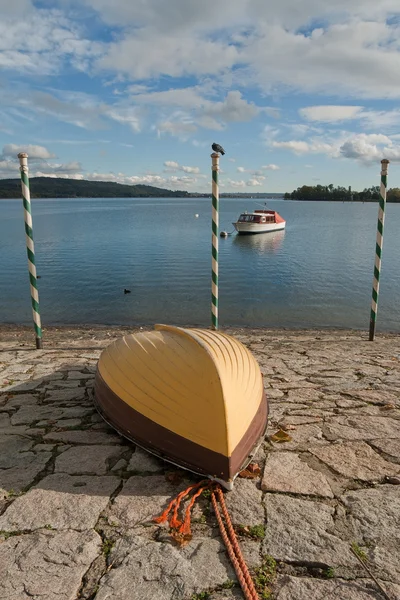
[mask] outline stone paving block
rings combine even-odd
[[[311,495],[328,497],[332,498],[334,495],[327,479],[323,474],[309,467],[296,453],[288,452],[275,452],[268,455],[261,486],[261,490],[266,491],[283,492],[297,494]]]
[[[31,485],[44,469],[52,457],[51,452],[44,452],[36,453],[30,452],[20,453],[20,457],[13,467],[5,469],[0,469],[0,488],[10,491],[12,490],[18,492]]]
[[[76,387],[76,383],[71,382],[71,389],[67,389],[47,390],[45,398],[46,403],[50,402],[54,403],[55,402],[62,403],[67,402],[71,400],[78,400],[84,398],[85,394],[85,388],[81,387]]]
[[[88,474],[103,475],[107,473],[108,469],[108,461],[112,459],[117,459],[127,448],[122,446],[90,445],[92,446],[81,446],[73,447],[66,451],[56,458],[55,465],[55,472],[64,472],[72,475],[81,474]]]
[[[85,373],[78,371],[73,370],[68,372],[68,375],[67,380],[86,380],[93,379],[93,374],[91,373]]]
[[[55,426],[53,427],[62,429],[67,428],[76,428],[82,425],[82,420],[78,418],[69,418],[67,419],[62,419],[58,421],[53,425]],[[38,426],[40,425],[39,423]]]
[[[138,447],[135,450],[135,451],[130,460],[128,467],[128,471],[145,472],[162,472],[165,468],[165,463],[161,460],[147,452]]]
[[[13,392],[28,392],[36,390],[43,382],[43,379],[34,379],[36,380],[27,381],[22,383],[18,382],[11,383],[2,387],[2,391]],[[23,376],[21,376],[21,381],[23,380]]]
[[[274,591],[274,598],[277,600],[361,600],[382,600],[383,597],[377,589],[376,585],[367,580],[351,581],[336,578],[330,581],[319,580],[314,578],[283,576],[278,576],[276,583],[273,587]]]
[[[325,424],[324,431],[327,438],[333,440],[337,439],[352,440],[370,440],[383,437],[394,438],[400,439],[400,422],[387,416],[381,417],[357,415],[351,416],[341,416],[328,418]]]
[[[261,490],[257,488],[256,484],[259,480],[252,480],[236,478],[233,491],[226,495],[226,503],[233,523],[238,525],[251,526],[264,524],[265,518],[265,514],[262,502],[262,494]]]
[[[391,390],[391,391],[379,389],[380,390],[366,389],[361,389],[348,394],[350,397],[361,400],[365,402],[376,404],[393,403],[395,404],[400,402],[400,395],[398,391]]]
[[[218,539],[204,538],[193,539],[188,545],[180,549],[168,543],[159,543],[136,536],[117,544],[111,559],[115,556],[125,556],[121,564],[102,579],[96,596],[96,600],[175,600],[191,598],[193,594],[215,587],[234,577],[231,567],[228,563],[223,545]]]
[[[115,500],[110,510],[109,517],[109,521],[114,521],[128,528],[132,528],[140,522],[145,522],[150,520],[161,513],[171,499],[184,489],[183,485],[178,488],[165,480],[165,476],[141,476],[137,475],[130,478],[126,481],[120,493]]]
[[[346,566],[354,566],[356,559],[351,553],[348,545],[332,533],[334,531],[333,508],[322,503],[294,498],[280,494],[266,494],[264,502],[267,510],[267,521],[266,536],[263,543],[263,551],[278,560],[321,563],[331,567]]]
[[[83,531],[94,527],[101,512],[106,508],[110,496],[115,490],[121,481],[117,478],[112,476],[103,477],[85,476],[72,476],[60,473],[45,477],[39,484],[30,490],[24,495],[15,499],[0,518],[0,530],[6,531],[33,530],[43,527],[50,526],[56,530],[72,529]]]
[[[370,441],[369,444],[374,447],[388,455],[399,460],[400,462],[400,439],[392,439],[385,438],[381,439],[375,439]],[[399,426],[400,428],[400,421]]]
[[[57,407],[49,405],[36,405],[32,406],[24,406],[11,416],[11,423],[14,425],[29,424],[33,422],[45,420],[53,420],[55,421],[62,418],[73,418],[82,417],[91,413],[93,409],[81,407]]]
[[[7,469],[18,465],[24,457],[23,453],[31,449],[34,443],[31,439],[18,435],[0,436],[0,469]]]
[[[101,537],[93,531],[79,533],[74,531],[64,532],[58,532],[42,530],[30,534],[11,537],[0,543],[0,600],[27,600],[31,598],[45,600],[75,600],[81,584],[82,577],[101,550]]]
[[[303,449],[307,449],[310,444],[315,444],[320,441],[323,443],[328,443],[323,439],[321,427],[314,424],[309,424],[307,425],[299,425],[296,430],[292,430],[288,432],[293,441],[282,443],[272,442],[275,448],[288,449],[288,450]],[[269,437],[271,437],[276,431],[269,429]]]
[[[351,491],[344,494],[342,499],[346,507],[350,524],[354,532],[354,537],[357,542],[366,546],[366,552],[370,559],[372,564],[378,567],[374,574],[385,575],[395,582],[400,583],[400,554],[398,550],[400,546],[400,487],[393,485],[382,485],[375,488],[362,489]]]
[[[400,472],[400,468],[396,465],[384,460],[378,453],[373,451],[369,445],[362,441],[350,442],[325,446],[310,447],[309,451],[340,474],[351,478],[369,482],[376,482],[381,481],[387,475],[395,475]]]
[[[46,441],[50,441],[75,444],[91,445],[104,444],[122,444],[124,441],[122,437],[112,432],[111,427],[108,433],[94,431],[90,429],[84,430],[75,430],[60,432],[52,432],[45,435],[44,438]]]
[[[38,399],[35,395],[31,394],[17,394],[9,396],[5,394],[3,399],[0,401],[0,405],[3,401],[5,405],[2,405],[2,410],[8,410],[18,408],[21,406],[30,405],[35,405],[38,403]]]

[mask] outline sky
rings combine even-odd
[[[303,185],[341,185],[358,189],[379,184],[380,159],[389,158],[389,187],[400,186],[400,0],[278,0],[19,0],[0,0],[0,178],[19,177],[17,153],[25,150],[29,155],[30,176],[45,176],[145,184],[172,189],[206,192],[210,190],[212,142],[220,143],[227,151],[220,161],[220,186],[222,192],[287,192]]]

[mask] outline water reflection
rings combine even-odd
[[[285,230],[281,230],[276,232],[263,233],[251,235],[235,235],[233,242],[234,245],[241,249],[255,251],[259,254],[275,254],[282,246],[285,234]]]

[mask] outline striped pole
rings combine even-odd
[[[369,341],[374,341],[378,306],[378,301],[381,263],[382,253],[384,223],[387,187],[387,177],[389,160],[383,159],[381,162],[381,175],[380,192],[378,218],[377,229],[376,248],[372,297],[372,301],[369,334]]]
[[[219,232],[219,192],[218,183],[219,161],[219,153],[211,153],[212,163],[212,296],[211,315],[212,329],[217,330],[218,328],[218,248],[219,240],[218,236]]]
[[[37,286],[37,281],[33,235],[32,230],[32,220],[29,183],[27,153],[19,153],[18,156],[20,163],[21,181],[24,212],[26,239],[30,285],[32,308],[34,325],[36,337],[36,349],[42,349],[42,335],[41,322],[39,308],[39,298]]]

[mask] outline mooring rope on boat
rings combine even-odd
[[[169,503],[167,507],[161,515],[153,518],[153,521],[159,524],[169,522],[171,536],[178,544],[183,545],[189,542],[192,538],[191,527],[191,513],[194,505],[197,499],[205,490],[211,490],[211,500],[222,538],[246,600],[260,600],[253,581],[239,545],[225,501],[223,490],[219,483],[203,480],[198,483],[190,486],[181,492]],[[178,513],[182,503],[193,492],[194,492],[186,509],[183,520],[179,520]],[[219,505],[221,506],[222,514],[220,510]]]

